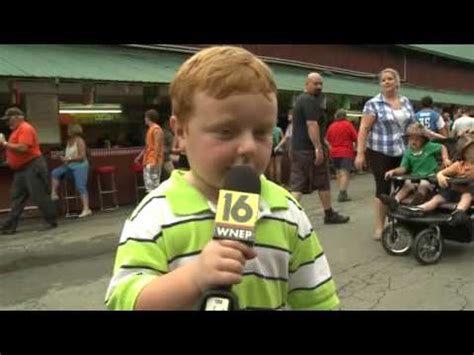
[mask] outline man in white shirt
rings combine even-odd
[[[468,108],[463,106],[460,110],[461,114],[461,118],[460,116],[454,123],[452,129],[451,135],[454,137],[458,136],[464,132],[465,131],[471,128],[474,128],[474,118],[469,116],[468,115]]]

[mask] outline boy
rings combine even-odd
[[[437,175],[437,179],[441,188],[440,193],[436,195],[429,201],[419,206],[408,209],[415,214],[422,212],[433,211],[440,205],[447,202],[457,203],[456,210],[452,213],[452,217],[450,224],[454,226],[465,223],[468,219],[466,212],[470,208],[472,200],[472,195],[470,189],[470,184],[459,186],[454,186],[450,189],[448,189],[450,177],[455,178],[463,178],[469,180],[474,180],[474,139],[472,135],[463,135],[458,142],[458,150],[462,160],[456,162],[447,168],[441,171]]]
[[[354,143],[357,142],[357,133],[352,123],[347,119],[345,110],[340,109],[335,114],[335,121],[330,125],[326,135],[326,139],[330,146],[330,156],[336,169],[337,183],[339,190],[338,202],[341,202],[352,201],[347,194],[347,191],[350,179],[350,174],[353,169],[355,154]]]
[[[287,191],[266,179],[262,174],[269,162],[272,146],[272,130],[276,123],[277,111],[276,86],[270,69],[260,60],[244,49],[224,46],[204,49],[186,61],[178,71],[170,86],[172,105],[171,125],[188,157],[190,171],[174,171],[169,179],[145,198],[125,223],[117,253],[114,273],[106,297],[106,305],[112,309],[194,309],[204,291],[218,285],[232,285],[241,309],[285,309],[334,309],[339,302],[326,258],[306,215]],[[235,241],[212,239],[216,201],[226,173],[234,165],[249,165],[259,174],[261,183],[261,203],[256,229],[256,243],[254,249]]]
[[[441,157],[444,168],[451,165],[446,147],[440,144],[428,141],[429,134],[421,123],[414,123],[407,127],[406,135],[408,138],[408,148],[405,152],[400,167],[386,172],[385,178],[388,179],[395,175],[400,175],[407,174],[421,178],[436,174],[438,171],[438,162]],[[388,196],[383,193],[379,198],[393,209],[397,207],[399,202],[406,198],[409,194],[415,190],[414,184],[407,180],[394,198]],[[421,180],[418,187],[417,192],[413,195],[412,205],[419,205],[425,201],[431,188],[431,184],[426,180]]]

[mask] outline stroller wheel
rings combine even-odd
[[[425,265],[433,264],[437,263],[440,259],[443,251],[444,241],[441,235],[438,227],[430,227],[423,230],[416,236],[414,245],[415,255],[418,262]]]
[[[390,254],[395,255],[404,255],[408,254],[411,248],[413,239],[413,235],[411,231],[405,227],[399,224],[395,223],[396,224],[391,223],[383,229],[382,238],[382,245],[386,251]]]

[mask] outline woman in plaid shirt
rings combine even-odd
[[[385,206],[378,197],[382,194],[390,194],[390,183],[385,180],[385,172],[400,166],[402,156],[406,147],[403,138],[406,129],[409,124],[416,122],[414,113],[411,103],[406,97],[399,95],[400,81],[399,74],[393,69],[387,68],[378,73],[382,92],[366,102],[364,109],[358,136],[357,153],[355,164],[358,169],[362,169],[365,164],[366,156],[374,176],[376,185],[376,195],[374,203],[375,215],[375,223],[374,240],[380,240],[384,225],[387,211]]]

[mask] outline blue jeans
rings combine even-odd
[[[52,172],[52,177],[58,181],[64,177],[74,177],[75,185],[77,190],[81,196],[88,196],[87,184],[89,169],[89,165],[87,161],[79,163],[74,163],[66,164],[54,169]]]

